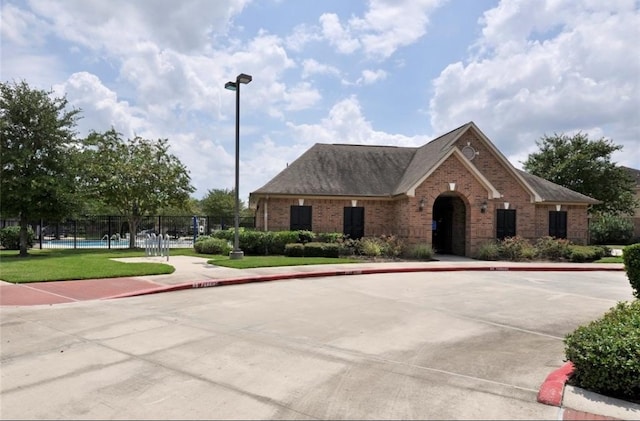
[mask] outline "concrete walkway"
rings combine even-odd
[[[249,269],[231,269],[207,264],[207,259],[188,256],[173,256],[168,259],[161,257],[125,258],[116,260],[127,262],[159,262],[169,264],[176,268],[172,274],[123,278],[76,281],[45,282],[16,285],[0,282],[0,306],[23,306],[66,303],[100,299],[110,299],[189,289],[303,278],[394,273],[480,271],[562,272],[613,271],[617,272],[625,270],[621,264],[592,264],[537,262],[486,262],[452,256],[438,256],[439,261],[427,262],[368,262],[348,264],[278,267]],[[640,406],[590,393],[570,386],[565,386],[567,376],[560,378],[554,371],[542,386],[538,397],[540,402],[560,407],[562,419],[640,419]]]

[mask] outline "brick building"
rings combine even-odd
[[[268,230],[307,229],[316,232],[342,232],[354,238],[395,234],[410,244],[429,243],[437,252],[473,256],[483,241],[517,235],[531,240],[548,235],[583,244],[588,240],[588,207],[598,201],[515,168],[472,121],[420,147],[399,147],[332,144],[316,144],[265,185],[250,194],[250,204],[256,211],[256,229]]]

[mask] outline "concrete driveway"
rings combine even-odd
[[[1,308],[1,358],[0,415],[5,419],[558,419],[558,408],[536,403],[536,393],[549,372],[563,364],[563,335],[596,318],[620,301],[633,298],[628,280],[622,272],[502,272],[496,271],[387,274],[303,279],[190,290],[104,301],[90,301],[44,306]]]

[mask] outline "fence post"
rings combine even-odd
[[[77,219],[75,219],[73,220],[74,234],[74,249],[77,248],[77,233],[78,235],[77,226]]]
[[[110,214],[107,218],[108,224],[108,228],[107,239],[108,249],[112,248],[111,247],[111,237],[112,233],[111,228],[111,218]]]
[[[41,250],[43,247],[43,233],[44,231],[43,220],[41,217],[40,221],[39,240],[39,244]]]

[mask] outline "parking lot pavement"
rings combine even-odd
[[[623,272],[428,272],[300,279],[191,290],[102,301],[85,301],[42,306],[1,307],[2,329],[0,403],[2,419],[34,418],[43,419],[456,419],[558,419],[559,408],[536,403],[538,388],[550,371],[563,364],[563,335],[598,317],[621,300],[632,299],[631,288]]]

